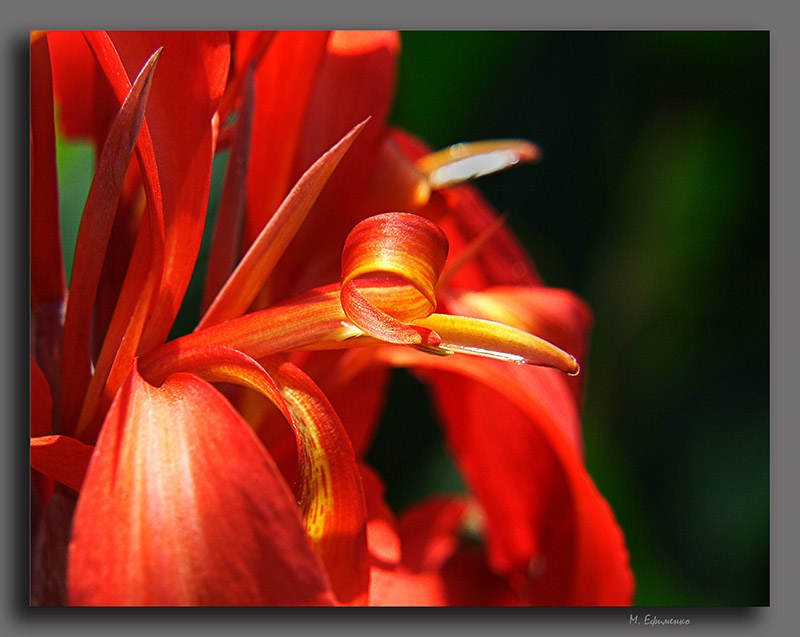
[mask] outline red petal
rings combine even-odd
[[[530,285],[540,283],[540,278],[532,261],[511,231],[505,226],[495,234],[476,258],[475,262],[466,266],[453,277],[453,286],[471,289],[481,289],[490,285]],[[472,185],[460,185],[433,196],[428,206],[418,212],[434,219],[442,227],[450,242],[452,258],[456,258],[467,245],[495,222],[497,214]],[[402,131],[393,130],[392,138],[412,162],[431,151],[414,137]]]
[[[31,297],[34,311],[42,301],[62,301],[64,297],[65,283],[60,231],[53,100],[53,85],[47,34],[44,34],[31,43],[31,254]]]
[[[109,34],[129,77],[134,75],[154,50],[163,46],[164,50],[153,82],[146,117],[154,148],[162,190],[166,228],[166,254],[165,271],[159,295],[142,338],[142,346],[145,350],[162,342],[166,337],[182,300],[192,272],[202,236],[209,191],[214,142],[212,119],[225,86],[229,64],[229,46],[227,32],[171,32],[151,31],[147,32],[115,32]],[[110,59],[99,57],[117,95],[127,93],[128,78],[114,73]]]
[[[101,275],[101,270],[126,172],[142,123],[153,72],[159,56],[156,52],[141,71],[113,122],[98,161],[98,166],[88,196],[78,235],[69,296],[64,323],[64,341],[62,363],[62,394],[66,422],[72,423],[76,417],[90,378],[90,336],[95,298]]]
[[[338,600],[345,604],[366,604],[369,578],[369,566],[366,531],[366,512],[360,477],[353,451],[341,422],[323,393],[300,369],[288,362],[277,358],[261,361],[279,387],[293,414],[293,427],[297,436],[299,457],[297,492],[306,527],[314,542],[326,568]]]
[[[326,577],[306,535],[295,502],[272,461],[245,422],[211,385],[189,374],[175,374],[161,387],[153,387],[140,378],[135,365],[107,416],[75,513],[68,576],[70,603],[80,605],[291,605],[332,603]]]
[[[272,290],[272,298],[279,300],[308,288],[328,283],[338,275],[339,260],[346,235],[353,226],[367,215],[385,211],[372,209],[365,212],[359,205],[367,179],[379,150],[393,96],[400,36],[394,31],[361,31],[357,32],[333,32],[315,82],[313,95],[302,127],[292,174],[299,175],[327,148],[359,122],[369,117],[369,122],[329,183],[279,266],[279,286]],[[316,246],[315,258],[311,261],[307,257],[308,245]],[[318,241],[322,232],[326,238],[325,242]]]
[[[486,513],[489,561],[495,573],[530,573],[529,603],[548,605],[630,605],[634,586],[624,539],[611,510],[590,479],[579,454],[579,425],[574,401],[559,372],[469,357],[441,359],[419,355],[407,349],[383,354],[397,361],[442,370],[423,374],[431,386],[444,419],[448,442],[468,483],[478,496]]]
[[[315,200],[333,172],[364,126],[363,122],[351,130],[331,148],[326,152],[305,172],[252,244],[197,326],[202,328],[243,314],[253,301],[288,244],[298,231]]]
[[[47,435],[31,438],[31,464],[33,468],[76,491],[80,490],[88,464],[95,448],[85,444],[74,438],[61,435]]]
[[[226,83],[229,63],[229,46],[227,34],[210,32],[159,34],[153,37],[164,44],[163,71],[160,67],[161,88],[154,83],[153,115],[148,115],[163,187],[166,225],[166,255],[165,272],[159,297],[142,338],[142,347],[146,350],[164,341],[181,304],[193,270],[203,233],[208,200],[214,147],[214,132],[212,119]],[[124,45],[121,49],[124,61],[129,50],[132,60],[143,55],[152,44],[145,42],[131,42],[130,48]]]
[[[42,436],[52,433],[51,422],[52,399],[49,386],[43,372],[31,356],[30,363],[30,385],[31,407],[31,436]]]
[[[293,166],[302,124],[328,36],[327,32],[284,31],[276,34],[256,71],[255,80],[256,94],[255,111],[259,116],[254,120],[250,164],[248,168],[248,210],[244,239],[244,248],[249,247],[288,192],[295,179],[315,160],[364,117],[355,120],[308,161],[297,174],[293,174]]]

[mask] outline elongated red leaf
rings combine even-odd
[[[75,512],[68,575],[70,603],[77,605],[275,605],[332,604],[328,582],[318,558],[307,537],[294,499],[268,455],[249,427],[223,397],[207,383],[189,374],[174,374],[160,388],[149,385],[139,375],[135,365],[108,415]]]
[[[97,32],[85,34],[119,100],[127,93],[129,82],[126,78],[136,72],[155,48],[165,47],[148,102],[146,123],[152,136],[155,164],[145,166],[145,172],[157,169],[162,188],[166,236],[164,271],[155,306],[149,315],[141,346],[145,350],[160,344],[166,338],[189,282],[201,241],[209,192],[211,165],[214,147],[214,129],[212,120],[225,85],[229,63],[228,34],[223,32],[115,32],[109,35]]]
[[[160,54],[158,50],[142,68],[112,125],[98,161],[98,165],[86,202],[77,241],[68,301],[64,323],[64,340],[62,362],[62,390],[65,418],[70,423],[75,418],[89,382],[91,362],[90,357],[90,336],[94,303],[104,257],[127,168],[133,152],[142,122],[153,75]]]
[[[246,78],[244,91],[241,97],[242,105],[238,111],[233,141],[231,146],[225,180],[216,219],[213,237],[207,263],[203,294],[202,309],[206,310],[234,269],[241,253],[241,244],[246,208],[246,179],[253,114],[253,73],[251,67],[245,74]]]
[[[31,40],[31,266],[31,298],[34,311],[42,301],[60,302],[64,299],[65,286],[64,271],[60,231],[53,100],[53,84],[47,34],[40,34]]]
[[[300,179],[254,242],[200,321],[198,329],[235,317],[244,313],[253,301],[288,244],[301,226],[316,198],[340,161],[364,126],[362,122],[345,135],[342,139],[316,161]]]

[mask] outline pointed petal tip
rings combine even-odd
[[[567,375],[572,376],[578,376],[581,372],[581,368],[579,362],[572,356],[570,357],[572,365],[570,369],[566,370]]]

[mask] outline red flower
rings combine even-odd
[[[534,157],[536,148],[520,141],[469,145],[431,156],[421,144],[386,125],[398,42],[396,33],[69,32],[32,35],[32,466],[35,521],[33,591],[34,603],[133,605],[464,604],[628,604],[633,589],[621,532],[581,463],[578,385],[576,360],[535,333],[580,356],[584,351],[589,312],[571,293],[544,288],[527,256],[464,179]],[[430,385],[440,408],[447,439],[475,499],[424,503],[395,521],[382,499],[381,480],[361,462],[378,416],[388,365],[410,366]],[[98,149],[97,169],[82,218],[68,294],[60,254],[52,93],[65,134],[88,136]],[[202,317],[195,332],[166,341],[200,252],[214,154],[227,146],[229,163],[207,267]],[[485,541],[486,554],[464,538],[465,531]]]

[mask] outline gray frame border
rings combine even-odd
[[[28,29],[33,28],[261,28],[544,29],[768,29],[771,34],[771,366],[771,606],[763,609],[639,608],[633,614],[691,618],[691,629],[706,634],[788,634],[796,591],[798,521],[796,499],[798,432],[789,409],[799,376],[791,362],[800,358],[797,334],[792,328],[800,323],[796,277],[798,265],[794,240],[799,234],[795,191],[791,188],[798,172],[797,149],[800,145],[796,113],[800,112],[796,64],[800,57],[795,29],[799,23],[797,7],[775,0],[753,3],[742,0],[675,0],[671,3],[624,0],[567,0],[535,3],[509,0],[408,0],[391,5],[359,0],[300,0],[280,6],[244,0],[211,1],[139,0],[134,4],[112,6],[100,0],[76,0],[64,4],[51,0],[33,0],[4,8],[2,84],[11,98],[2,100],[2,159],[7,169],[0,172],[0,190],[7,198],[0,236],[9,246],[0,252],[0,291],[5,299],[0,357],[4,382],[0,383],[2,404],[12,405],[5,425],[14,432],[13,443],[4,447],[11,460],[3,464],[5,520],[0,564],[3,607],[0,626],[10,634],[138,635],[147,630],[180,635],[217,635],[221,630],[238,634],[339,635],[406,634],[411,631],[447,635],[528,635],[546,629],[546,633],[616,635],[628,625],[629,609],[533,609],[517,612],[476,609],[412,610],[353,610],[341,611],[274,609],[224,612],[212,609],[138,611],[28,610],[26,585],[27,556],[19,547],[27,544],[27,498],[20,494],[20,483],[26,479],[27,457],[24,421],[28,415],[27,342],[21,335],[27,327],[25,315],[28,305],[27,134],[22,124],[27,118]]]

